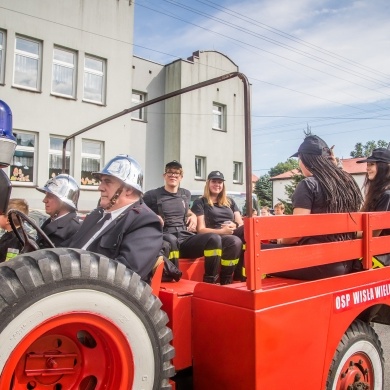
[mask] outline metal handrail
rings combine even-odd
[[[68,140],[72,139],[77,136],[103,124],[127,114],[148,106],[176,96],[214,84],[228,80],[238,76],[244,84],[244,109],[245,143],[245,162],[246,172],[245,176],[246,180],[246,195],[247,215],[252,217],[252,172],[251,149],[251,118],[250,113],[251,109],[250,90],[249,82],[246,76],[239,72],[233,72],[228,74],[224,75],[180,89],[150,100],[122,111],[116,114],[110,116],[84,128],[66,137],[63,142],[62,157],[62,173],[65,173],[66,155],[66,147]]]

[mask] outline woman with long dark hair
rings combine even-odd
[[[314,135],[308,135],[300,146],[297,153],[290,157],[298,157],[300,169],[305,177],[297,186],[292,197],[293,215],[302,215],[328,213],[342,213],[358,211],[363,200],[358,186],[352,176],[338,167],[335,163],[332,151],[322,139]],[[310,280],[345,274],[352,271],[352,261],[341,262],[279,273],[276,275],[292,278]],[[278,244],[289,245],[302,245],[347,240],[355,237],[350,233],[339,233],[328,235],[286,238],[278,239]],[[261,247],[266,249],[271,247],[266,244]]]
[[[364,184],[364,189],[365,199],[361,211],[369,212],[376,211],[390,211],[390,150],[385,148],[378,148],[373,150],[372,155],[365,159],[357,161],[357,163],[367,162],[367,172]],[[375,256],[373,267],[376,268],[390,265],[390,255],[388,254]],[[385,229],[383,230],[377,230],[373,232],[373,236],[379,236],[390,235],[390,229]]]

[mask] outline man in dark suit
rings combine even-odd
[[[145,281],[149,281],[151,272],[162,246],[162,231],[161,224],[156,214],[149,209],[142,200],[142,190],[143,174],[139,165],[132,157],[125,155],[119,155],[114,158],[99,172],[92,173],[94,177],[100,180],[99,190],[101,194],[99,207],[89,214],[86,218],[77,234],[66,246],[83,249],[101,254],[121,262],[138,274]]]
[[[45,194],[43,201],[45,205],[45,211],[50,217],[42,224],[41,228],[53,243],[57,247],[61,246],[75,234],[81,226],[81,222],[76,213],[80,190],[75,180],[72,176],[65,174],[59,174],[53,178],[49,179],[46,184],[42,187],[36,189]],[[48,243],[43,238],[38,235],[37,243],[41,248],[48,247]]]

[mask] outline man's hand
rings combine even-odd
[[[187,216],[187,230],[191,232],[196,232],[197,222],[197,218],[195,214],[192,213]]]

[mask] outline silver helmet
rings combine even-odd
[[[51,193],[57,197],[63,202],[72,208],[72,209],[77,210],[77,205],[80,193],[79,187],[77,183],[73,177],[67,174],[60,174],[48,180],[44,186],[36,189],[39,191],[45,193]]]
[[[143,182],[143,172],[138,162],[134,159],[128,155],[120,154],[110,160],[100,172],[93,172],[92,175],[100,180],[101,175],[107,175],[116,177],[126,185],[128,185],[141,192],[143,192],[142,188]]]

